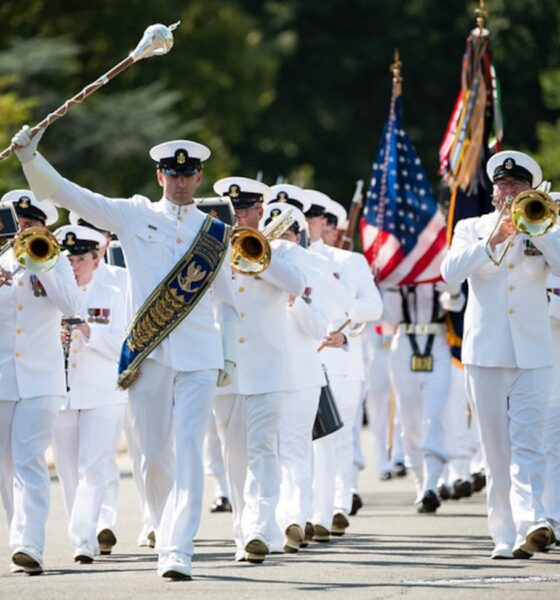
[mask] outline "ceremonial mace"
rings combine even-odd
[[[142,38],[134,50],[123,60],[96,80],[85,87],[77,94],[68,100],[31,129],[30,133],[31,137],[35,136],[39,130],[44,129],[66,114],[68,110],[81,102],[137,61],[154,56],[160,56],[169,52],[173,45],[173,31],[179,26],[180,20],[168,27],[162,24],[152,24],[145,31]],[[0,154],[0,161],[11,155],[17,147],[13,143]]]

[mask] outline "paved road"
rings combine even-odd
[[[439,599],[488,598],[527,599],[537,592],[560,599],[560,552],[537,556],[529,561],[490,561],[489,556],[492,546],[486,532],[485,501],[483,493],[462,501],[448,501],[436,516],[416,514],[413,509],[413,485],[410,478],[380,483],[370,469],[363,472],[361,482],[365,507],[352,520],[348,534],[326,545],[314,544],[294,555],[273,555],[262,565],[234,564],[230,516],[204,513],[197,540],[192,582],[169,582],[155,576],[156,558],[151,550],[134,546],[140,523],[140,516],[132,481],[124,461],[120,501],[119,541],[114,555],[98,559],[90,566],[72,563],[72,549],[67,538],[60,486],[53,482],[51,514],[47,525],[46,572],[43,576],[10,575],[7,570],[9,554],[5,521],[0,521],[0,599],[104,599],[184,598],[188,592],[190,599],[269,600],[311,596],[328,598],[365,599],[401,597]],[[205,507],[211,503],[211,485],[206,490]]]

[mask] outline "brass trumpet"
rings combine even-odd
[[[499,215],[496,223],[486,242],[487,253],[496,266],[500,265],[512,244],[516,234],[512,235],[498,257],[493,257],[490,245],[490,240],[500,225],[502,217],[506,210],[510,211],[511,219],[518,233],[526,234],[531,237],[537,237],[545,234],[554,226],[558,218],[558,205],[549,194],[550,182],[544,182],[537,189],[524,191],[513,197],[508,197]]]
[[[293,224],[294,219],[291,208],[272,220],[262,231],[249,227],[237,227],[233,229],[231,240],[231,267],[234,271],[246,275],[258,275],[267,269],[271,260],[271,251],[270,242],[282,236],[285,231]]]
[[[60,248],[58,242],[53,234],[45,227],[28,227],[16,235],[12,242],[2,249],[2,254],[12,246],[15,257],[19,265],[12,274],[13,275],[23,268],[34,273],[41,273],[46,272],[54,267],[59,258],[60,252]],[[0,282],[0,288],[4,283]]]

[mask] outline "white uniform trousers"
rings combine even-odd
[[[97,547],[96,532],[106,483],[108,467],[118,447],[117,431],[121,430],[124,405],[118,404],[87,409],[67,409],[60,412],[54,431],[53,442],[54,458],[62,489],[66,512],[69,518],[69,537],[75,548],[85,544],[94,551]]]
[[[474,402],[480,425],[482,447],[486,466],[488,518],[490,533],[496,545],[503,542],[512,545],[523,540],[529,527],[537,522],[543,521],[546,516],[542,502],[545,462],[542,439],[551,373],[551,367],[531,369],[505,368],[493,368],[465,365],[468,395]]]
[[[222,445],[217,432],[214,414],[212,414],[209,420],[204,442],[204,446],[203,453],[205,474],[212,477],[214,481],[214,498],[224,497],[229,498],[229,489],[227,481],[227,476],[223,458]]]
[[[243,549],[246,543],[252,539],[261,539],[270,547],[276,535],[275,513],[278,501],[280,488],[279,441],[279,424],[286,392],[273,392],[248,396],[231,394],[214,397],[214,411],[218,434],[222,443],[233,512],[233,534],[237,549]]]
[[[44,547],[45,525],[48,514],[50,496],[49,491],[50,479],[45,457],[46,450],[52,439],[53,432],[62,398],[58,396],[41,396],[20,400],[16,402],[0,400],[0,473],[3,479],[2,494],[10,527],[10,545],[12,550],[20,546],[31,546],[42,554]]]
[[[343,424],[343,427],[332,435],[335,450],[335,484],[333,513],[342,513],[346,515],[350,512],[352,504],[352,492],[354,480],[354,442],[353,435],[356,416],[361,398],[361,382],[357,380],[350,380],[346,378],[333,377],[331,383],[332,389]]]
[[[116,438],[113,445],[116,449],[111,458],[107,467],[105,487],[97,527],[98,532],[107,529],[116,532],[117,516],[118,494],[120,479],[120,469],[117,461],[118,451],[123,430],[130,428],[126,405],[123,408],[122,426],[115,431]]]
[[[373,359],[369,365],[366,375],[368,379],[368,389],[366,397],[366,411],[368,418],[368,425],[372,440],[374,465],[379,474],[392,471],[392,466],[387,454],[388,439],[390,398],[391,388],[389,360],[390,351],[383,347],[383,338],[379,336],[374,336],[375,352]]]
[[[364,415],[364,386],[362,382],[360,393],[360,399],[356,413],[353,429],[353,462],[352,483],[351,490],[352,494],[357,493],[359,474],[365,467],[365,459],[361,442],[361,432],[363,427]]]
[[[547,518],[554,520],[555,529],[560,529],[560,321],[551,318],[551,326],[554,357],[554,364],[551,375],[551,385],[548,405],[546,412],[543,437],[546,462],[545,479],[543,501]]]
[[[218,370],[180,372],[164,366],[148,358],[142,365],[140,377],[129,390],[130,413],[132,427],[138,438],[141,454],[141,470],[150,517],[156,531],[157,550],[161,558],[173,551],[182,552],[192,556],[194,550],[193,539],[199,526],[202,506],[204,477],[202,454],[203,442],[217,381]]]
[[[468,401],[466,393],[464,370],[452,364],[450,375],[450,385],[448,402],[444,412],[445,424],[445,443],[446,453],[449,459],[447,466],[448,477],[447,481],[451,484],[457,479],[470,481],[470,465],[471,453],[469,445],[470,438],[468,413]],[[470,427],[474,426],[471,418]]]
[[[407,336],[399,336],[396,346],[394,339],[390,359],[392,384],[394,388],[399,406],[402,429],[402,438],[407,466],[411,467],[415,475],[418,496],[429,490],[435,490],[445,462],[445,433],[444,414],[449,394],[451,359],[448,345],[442,336],[436,338],[432,349],[433,363],[433,372],[410,371],[410,363],[412,351]],[[425,345],[425,336],[419,336],[419,345],[422,349]]]
[[[313,450],[312,431],[318,408],[321,387],[315,387],[287,393],[283,407],[280,422],[280,454],[281,480],[280,495],[276,514],[277,522],[283,534],[290,524],[296,524],[304,529],[306,523],[311,517],[313,496],[312,492],[313,472]],[[284,545],[282,540],[280,546]]]

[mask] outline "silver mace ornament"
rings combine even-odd
[[[80,103],[130,66],[140,60],[154,56],[160,56],[169,52],[173,45],[173,31],[180,25],[180,21],[168,26],[161,24],[150,25],[145,31],[142,38],[134,50],[123,60],[96,80],[85,87],[78,93],[63,104],[31,129],[30,134],[32,138],[39,130],[44,129],[63,116],[72,108]],[[0,161],[8,157],[18,148],[13,143],[0,154]]]

